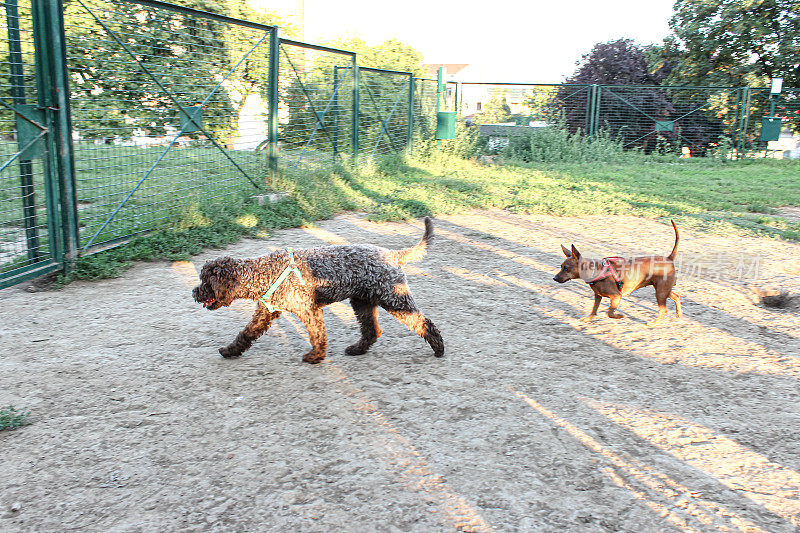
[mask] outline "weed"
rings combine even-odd
[[[11,430],[26,425],[30,424],[30,412],[27,410],[18,410],[10,404],[8,407],[0,408],[0,431],[5,430]]]

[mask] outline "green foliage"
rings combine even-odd
[[[454,139],[436,141],[433,137],[433,133],[422,130],[413,140],[413,151],[416,157],[428,159],[444,154],[450,156],[465,159],[477,157],[480,153],[481,139],[479,126],[466,126],[463,121],[456,121],[456,135]]]
[[[27,410],[18,410],[11,405],[7,406],[9,407],[0,408],[0,431],[5,430],[11,430],[26,425],[30,424],[30,412]]]
[[[508,146],[502,152],[503,157],[510,160],[524,162],[611,162],[623,157],[624,151],[621,143],[612,140],[602,135],[592,139],[577,133],[571,134],[565,127],[549,126],[542,128],[531,129],[522,134],[510,137]]]
[[[476,114],[475,122],[479,124],[494,124],[510,122],[513,119],[511,111],[504,94],[497,93],[492,95],[488,102],[485,105],[480,113]]]
[[[335,39],[328,43],[330,47],[356,52],[360,66],[405,72],[411,72],[417,77],[424,77],[428,75],[422,65],[423,54],[411,46],[396,39],[391,39],[376,45],[369,45],[362,37],[354,36],[352,37],[344,37]]]
[[[136,239],[127,245],[80,259],[71,279],[93,279],[117,276],[134,261],[159,259],[184,260],[208,248],[220,248],[244,236],[263,237],[268,230],[297,226],[347,210],[365,210],[375,220],[391,220],[457,212],[473,208],[499,208],[517,212],[575,216],[610,214],[677,218],[683,225],[715,231],[765,235],[800,241],[800,224],[775,216],[774,208],[784,205],[800,205],[800,186],[795,178],[800,172],[799,161],[749,160],[733,164],[711,158],[680,160],[620,151],[618,145],[603,139],[588,144],[559,130],[532,132],[528,144],[514,148],[527,155],[510,162],[511,149],[502,165],[482,165],[455,156],[431,143],[425,156],[376,158],[357,168],[338,167],[332,171],[284,171],[277,186],[291,193],[291,197],[275,204],[259,207],[244,195],[219,198],[214,203],[190,205],[170,230],[159,231]]]
[[[664,58],[676,65],[668,80],[673,83],[700,85],[727,85],[740,86],[767,82],[771,77],[783,77],[786,87],[800,87],[800,4],[795,0],[705,0],[678,0],[674,6],[674,13],[670,23],[674,35],[665,41]]]

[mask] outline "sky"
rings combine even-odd
[[[641,44],[660,43],[670,32],[668,24],[674,0],[527,0],[496,0],[449,2],[430,0],[402,0],[398,2],[345,0],[250,0],[253,7],[262,7],[286,16],[304,2],[305,29],[304,41],[318,44],[338,37],[356,35],[373,45],[395,37],[423,53],[425,63],[468,63],[477,81],[545,83],[560,83],[575,71],[577,61],[597,43],[629,37]]]

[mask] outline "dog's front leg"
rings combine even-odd
[[[259,304],[257,309],[251,320],[244,330],[239,333],[234,341],[226,347],[220,348],[219,353],[225,358],[234,358],[239,356],[245,351],[251,347],[252,343],[264,333],[269,327],[272,321],[280,316],[280,311],[272,312],[268,311],[264,306]]]
[[[322,309],[318,307],[314,307],[303,311],[297,314],[298,317],[307,329],[309,336],[309,340],[312,346],[311,350],[303,356],[303,361],[308,363],[315,364],[320,362],[326,357],[327,345],[327,333]]]
[[[582,322],[590,322],[596,317],[602,298],[599,294],[595,294],[595,298],[593,306],[591,311],[589,315],[581,319]]]
[[[617,312],[617,308],[621,302],[621,296],[617,295],[618,296],[610,296],[610,303],[609,308],[607,314],[610,318],[619,319],[623,318],[625,316],[622,314]]]

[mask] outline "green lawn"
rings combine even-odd
[[[800,161],[753,160],[733,161],[691,159],[685,160],[649,158],[633,154],[612,163],[542,163],[487,165],[443,155],[420,159],[383,158],[380,162],[362,165],[358,170],[340,168],[334,171],[285,169],[277,185],[291,193],[291,198],[274,205],[258,206],[250,198],[255,189],[246,184],[217,198],[203,199],[202,190],[219,188],[213,177],[202,176],[202,163],[193,178],[207,184],[189,195],[189,202],[171,218],[170,228],[135,240],[127,246],[81,259],[76,277],[87,278],[114,276],[129,261],[164,257],[172,259],[187,258],[205,248],[222,246],[245,235],[263,235],[269,230],[294,226],[349,210],[365,210],[373,220],[387,220],[457,212],[472,208],[500,208],[518,212],[576,216],[591,214],[626,214],[651,218],[676,218],[681,224],[710,231],[767,236],[800,241],[800,224],[778,216],[777,207],[800,205]],[[190,153],[182,154],[184,164],[189,163]]]

